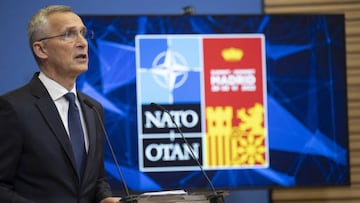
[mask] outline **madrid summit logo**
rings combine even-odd
[[[137,100],[139,137],[139,165],[141,171],[175,171],[196,170],[200,169],[194,158],[198,160],[204,169],[249,168],[268,167],[268,149],[266,115],[266,100],[264,48],[264,35],[253,35],[136,35]],[[156,103],[166,108],[167,113],[152,107],[150,103]],[[183,136],[187,139],[188,143],[184,143]],[[181,129],[182,135],[177,129]]]

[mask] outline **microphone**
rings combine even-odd
[[[191,147],[191,146],[188,141],[183,134],[183,133],[175,121],[174,118],[167,109],[160,105],[153,102],[151,102],[150,105],[159,110],[169,115],[171,120],[175,125],[182,139],[189,149],[190,153],[192,157],[196,162],[206,180],[211,188],[211,189],[213,193],[212,195],[208,196],[208,198],[210,201],[210,203],[225,203],[224,198],[222,193],[217,192],[212,182],[209,178],[198,159],[196,157],[194,152]]]
[[[126,193],[126,197],[125,198],[121,198],[120,202],[125,203],[137,203],[137,196],[135,195],[130,195],[126,182],[121,170],[115,154],[113,149],[108,135],[105,129],[105,127],[100,115],[100,114],[98,111],[91,102],[85,99],[84,98],[84,103],[91,108],[95,113],[98,121],[99,121],[102,130],[110,151],[115,164],[116,168],[124,187]]]

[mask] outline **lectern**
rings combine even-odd
[[[121,203],[224,203],[224,197],[228,193],[223,191],[214,193],[215,192],[193,192],[189,193],[182,190],[173,190],[175,191],[170,191],[152,192],[146,193],[136,196],[132,196],[125,198],[121,200]]]

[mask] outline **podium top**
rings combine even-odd
[[[224,202],[223,200],[223,196],[227,194],[227,192],[217,192],[217,195],[214,194],[214,192],[195,192],[189,193],[183,190],[172,190],[170,191],[148,192],[140,195],[135,199],[137,199],[137,203],[201,203]],[[214,201],[214,198],[218,200]],[[219,198],[222,201],[218,201]]]

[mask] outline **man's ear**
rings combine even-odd
[[[44,43],[38,41],[33,43],[32,48],[34,53],[38,58],[45,59],[48,57],[46,48],[44,44]]]

